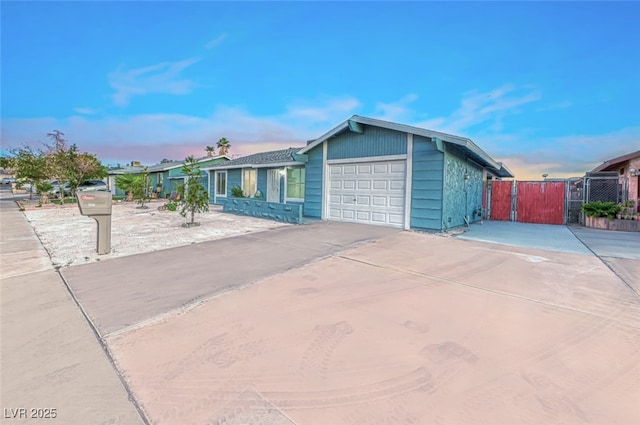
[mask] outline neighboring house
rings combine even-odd
[[[213,182],[209,189],[211,203],[220,204],[231,196],[232,187],[237,187],[241,189],[246,197],[257,198],[276,203],[303,203],[305,190],[305,163],[296,159],[295,153],[302,148],[289,148],[280,150],[259,153],[238,158],[213,167],[205,168],[210,174],[210,181]]]
[[[107,171],[108,175],[107,180],[110,190],[113,196],[126,196],[125,188],[121,188],[117,186],[116,179],[118,175],[131,174],[139,174],[144,167],[140,166],[119,166],[117,167],[109,167]]]
[[[231,195],[231,187],[240,186],[246,196],[255,197],[257,192],[267,202],[302,204],[304,216],[322,219],[384,225],[403,228],[441,231],[481,219],[483,206],[483,192],[490,178],[513,177],[510,171],[483,151],[469,139],[410,126],[357,116],[353,116],[301,149],[293,148],[247,156],[210,169],[215,182],[212,194],[213,202],[224,203],[222,199]]]
[[[172,161],[146,167],[149,174],[148,185],[151,193],[158,193],[162,197],[176,190],[178,185],[184,182],[185,175],[181,172],[184,161]],[[117,175],[128,174],[139,174],[143,172],[146,166],[136,165],[108,169],[108,180],[113,196],[125,196],[125,188],[121,188],[117,187],[116,180]],[[229,161],[229,156],[207,156],[196,159],[201,168],[201,181],[205,187],[209,188],[209,173],[204,170],[207,167]]]
[[[157,184],[158,179],[162,179],[163,192],[168,193],[176,191],[178,186],[184,182],[185,176],[182,172],[184,161],[182,161],[166,167],[162,171],[158,171],[154,177],[154,184]],[[211,192],[210,187],[212,186],[212,182],[209,177],[210,173],[206,170],[213,166],[228,162],[231,159],[225,155],[220,155],[216,156],[207,156],[197,159],[197,162],[201,169],[201,182],[209,192]]]
[[[639,181],[640,177],[640,150],[639,150],[606,161],[592,170],[590,174],[606,172],[617,172],[618,178],[628,181],[627,192],[627,199],[635,202],[636,211],[640,211],[640,186]]]

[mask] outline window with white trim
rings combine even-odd
[[[243,169],[242,182],[242,188],[243,192],[246,197],[252,197],[256,195],[257,189],[257,169]]]
[[[300,167],[296,168],[287,168],[287,187],[286,189],[287,199],[303,200],[305,192],[305,167]]]
[[[216,196],[222,197],[226,197],[227,185],[227,171],[215,171],[215,192]]]

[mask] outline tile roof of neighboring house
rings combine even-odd
[[[597,172],[610,170],[616,167],[622,163],[636,158],[640,158],[640,150],[633,152],[614,158],[604,162],[600,165],[592,170],[592,172]]]
[[[180,165],[185,161],[169,161],[171,162],[167,162],[159,164],[148,166],[148,171],[150,172],[154,172],[163,171],[174,166]]]
[[[268,165],[284,164],[288,163],[297,162],[292,155],[302,148],[298,147],[296,148],[292,148],[258,153],[237,158],[227,162],[207,168],[239,168],[244,166],[261,165],[265,166]]]

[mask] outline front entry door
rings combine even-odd
[[[267,202],[280,202],[280,175],[279,170],[275,169],[270,169],[267,173]]]

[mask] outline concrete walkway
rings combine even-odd
[[[48,254],[42,247],[22,213],[18,211],[10,191],[3,190],[0,194],[0,305],[1,339],[0,356],[1,394],[3,419],[12,424],[40,423],[73,425],[98,424],[144,424],[110,360],[49,260]],[[33,414],[43,419],[31,418]]]
[[[551,251],[577,254],[592,255],[592,253],[566,226],[558,225],[533,224],[501,221],[484,221],[483,224],[472,224],[464,234],[458,236],[459,239],[502,244],[512,246]]]

